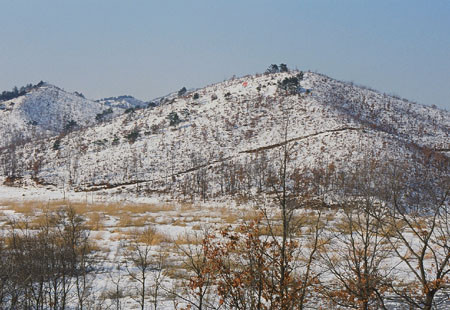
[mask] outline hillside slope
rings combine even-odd
[[[348,169],[365,157],[380,158],[397,158],[414,162],[430,153],[446,157],[449,149],[450,112],[420,105],[350,84],[336,81],[321,74],[306,72],[298,85],[293,88],[288,82],[298,75],[298,71],[245,77],[226,81],[178,96],[174,94],[158,100],[156,107],[135,111],[63,136],[35,141],[15,150],[13,156],[5,150],[0,156],[4,175],[13,175],[8,169],[12,160],[16,161],[14,175],[32,179],[38,183],[72,187],[77,190],[95,190],[107,188],[136,190],[140,193],[169,192],[175,195],[200,195],[204,198],[247,191],[264,190],[264,181],[280,157],[280,146],[289,143],[293,169],[308,169],[332,166],[339,170]],[[77,118],[88,123],[103,108],[94,105]],[[56,139],[59,147],[54,149]]]

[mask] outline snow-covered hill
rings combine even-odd
[[[389,158],[417,161],[431,152],[445,157],[449,154],[450,112],[420,105],[351,84],[337,81],[320,74],[307,72],[302,76],[298,71],[241,77],[179,95],[175,93],[157,100],[155,104],[64,135],[32,142],[11,152],[5,149],[0,156],[3,169],[0,173],[34,179],[38,183],[72,187],[78,190],[95,190],[105,188],[120,190],[132,188],[142,193],[161,191],[183,196],[197,194],[208,197],[245,191],[263,190],[263,181],[280,156],[280,147],[287,142],[290,147],[292,166],[298,169],[333,166],[337,169],[346,169],[364,157]],[[45,127],[46,131],[60,128],[65,124],[62,112],[84,125],[95,124],[95,115],[101,112],[106,102],[91,103],[80,99],[87,109],[82,112],[71,111],[69,107],[53,114],[52,120],[59,120],[55,125]],[[14,173],[9,170],[12,160],[16,161]],[[48,92],[57,96],[59,90]]]
[[[113,107],[125,109],[135,109],[144,108],[148,107],[149,103],[140,100],[128,95],[123,95],[125,96],[111,97],[105,98],[98,100],[97,101],[109,107]]]
[[[51,84],[45,83],[39,87],[34,88],[22,96],[6,101],[0,102],[0,131],[2,138],[0,141],[0,147],[4,147],[12,142],[17,144],[19,141],[28,140],[35,140],[43,136],[49,136],[56,135],[65,130],[70,131],[78,128],[92,125],[96,123],[96,115],[103,112],[106,107],[102,104],[88,100],[78,94],[73,93],[69,93]]]

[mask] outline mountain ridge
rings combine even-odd
[[[171,191],[175,195],[183,195],[189,190],[210,197],[233,192],[236,188],[225,188],[225,179],[233,179],[240,191],[247,184],[250,190],[259,186],[255,180],[234,180],[239,173],[250,174],[264,166],[271,166],[281,146],[288,144],[294,149],[293,163],[298,169],[333,165],[338,169],[349,169],[365,156],[384,158],[398,158],[417,161],[428,152],[448,158],[450,118],[450,112],[420,105],[348,83],[340,82],[320,74],[308,72],[295,84],[299,71],[241,77],[189,91],[180,95],[173,93],[155,100],[156,104],[124,114],[118,114],[108,120],[61,135],[29,143],[14,151],[24,169],[14,172],[22,177],[34,179],[36,183],[70,187],[81,191],[123,187],[142,193]],[[4,150],[0,155],[1,162],[8,163],[8,153]],[[3,169],[4,178],[13,174]],[[57,140],[59,147],[53,148]]]

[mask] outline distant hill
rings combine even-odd
[[[20,144],[30,140],[35,141],[44,137],[54,136],[66,132],[80,129],[107,120],[124,113],[130,108],[138,108],[147,107],[148,104],[129,96],[114,97],[96,101],[87,99],[79,92],[69,93],[58,87],[41,81],[36,85],[30,85],[8,92],[3,92],[2,98],[13,98],[6,100],[0,100],[0,132],[3,138],[0,142],[0,148],[12,144]]]
[[[1,140],[0,147],[20,141],[34,140],[40,137],[56,135],[65,130],[73,129],[93,125],[95,121],[96,114],[100,113],[106,108],[101,103],[97,103],[75,94],[69,93],[51,84],[43,83],[42,84],[29,90],[24,94],[13,99],[0,102],[0,131],[4,139]]]
[[[148,107],[149,102],[145,102],[128,95],[123,95],[125,96],[112,97],[101,99],[96,101],[110,107],[115,107],[125,109],[135,109],[144,108]]]

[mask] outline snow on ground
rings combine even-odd
[[[154,227],[157,233],[164,237],[161,242],[152,246],[151,255],[157,255],[163,250],[165,254],[164,263],[172,266],[179,272],[183,272],[182,268],[178,269],[182,261],[180,254],[173,245],[174,240],[183,243],[187,235],[199,232],[201,227],[209,227],[215,229],[229,225],[235,226],[240,223],[251,214],[252,204],[245,205],[238,209],[205,204],[161,203],[153,205],[138,203],[133,205],[129,196],[129,204],[106,203],[100,204],[83,203],[81,194],[72,193],[74,198],[80,198],[81,205],[86,205],[86,209],[81,209],[84,215],[90,219],[94,218],[93,214],[100,214],[101,223],[97,227],[90,222],[91,227],[90,238],[97,246],[98,255],[95,276],[91,278],[93,288],[92,293],[98,301],[101,297],[104,305],[114,304],[113,294],[116,281],[120,280],[120,289],[128,292],[132,291],[136,283],[131,280],[128,274],[126,261],[133,234],[137,231],[143,231],[145,227]],[[0,226],[12,218],[31,220],[39,215],[46,206],[46,201],[60,198],[55,193],[47,189],[33,192],[40,201],[23,200],[13,201],[15,195],[20,199],[20,194],[27,193],[31,195],[27,190],[19,190],[13,189],[9,192],[3,188],[0,188],[0,211]],[[160,300],[161,309],[175,309],[172,298],[165,290],[169,291],[175,286],[180,285],[182,280],[172,272],[164,276]],[[344,218],[343,210],[324,210],[321,219],[326,219],[327,227],[324,236],[336,234],[336,227]],[[397,268],[397,275],[402,275],[404,281],[411,275],[406,267],[397,259],[391,258],[389,264]],[[120,299],[124,310],[136,308],[138,303],[130,297],[125,296]],[[29,213],[28,209],[20,209],[21,202],[26,203],[34,202],[36,208],[34,213]],[[315,214],[313,210],[297,210],[297,216],[310,217]],[[148,285],[151,287],[153,279],[157,274],[157,270],[149,273]],[[298,240],[309,237],[308,230],[305,226],[305,235]],[[324,266],[319,264],[314,267],[321,271]],[[339,243],[335,243],[333,249],[340,249]],[[60,202],[52,204],[53,208],[64,203]],[[132,221],[125,222],[126,217],[130,217]],[[405,235],[409,238],[414,239],[414,235]],[[327,277],[322,277],[321,281],[326,281]],[[128,265],[129,270],[134,270],[132,266]],[[74,203],[75,208],[81,206]],[[20,216],[25,211],[25,217]],[[144,217],[145,221],[138,221]],[[390,309],[396,309],[393,305]],[[3,229],[8,228],[6,224]]]

